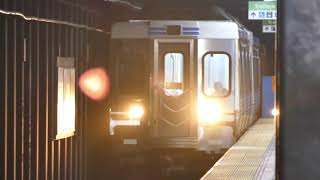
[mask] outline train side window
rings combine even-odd
[[[183,73],[184,61],[184,57],[182,53],[178,53],[174,52],[172,53],[166,53],[164,57],[164,64],[165,62],[164,69],[164,76],[165,74],[164,81],[164,86],[165,94],[168,96],[180,96],[183,92],[183,79],[184,75]]]
[[[207,96],[226,96],[229,94],[230,90],[230,60],[229,56],[225,53],[206,53],[203,58],[203,93]]]

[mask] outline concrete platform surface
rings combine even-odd
[[[250,128],[247,131],[225,154],[200,180],[271,180],[275,179],[275,130],[274,119],[270,118],[261,118]]]

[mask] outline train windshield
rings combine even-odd
[[[168,96],[180,96],[183,92],[183,62],[184,58],[182,53],[167,53],[164,58],[165,66],[165,79],[164,81],[165,85],[164,90],[165,88],[165,94]]]
[[[203,62],[203,91],[206,96],[226,96],[229,94],[230,88],[230,71],[230,60],[228,55],[223,53],[208,53],[204,55]]]
[[[141,95],[145,90],[145,65],[144,60],[142,55],[134,54],[129,55],[131,56],[124,56],[120,59],[119,64],[119,74],[118,72],[119,79],[119,83],[118,87],[121,94],[132,95]]]

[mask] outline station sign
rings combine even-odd
[[[263,20],[262,23],[262,29],[263,33],[276,33],[277,29],[277,21],[275,20]]]
[[[275,1],[249,1],[248,4],[248,19],[251,20],[276,20],[277,18],[277,2]]]

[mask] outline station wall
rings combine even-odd
[[[263,96],[262,103],[263,101],[262,108],[262,117],[264,117],[268,118],[273,117],[272,113],[273,107],[274,109],[275,99],[275,95],[272,88],[272,76],[263,76],[262,80],[263,84],[262,83],[263,90],[262,88],[263,94],[262,92]]]
[[[0,180],[78,180],[87,179],[87,145],[88,100],[76,87],[76,134],[72,137],[54,141],[52,137],[52,125],[57,119],[57,66],[56,61],[58,56],[67,57],[73,57],[75,61],[76,83],[80,74],[90,67],[97,65],[97,58],[101,58],[105,52],[107,35],[97,30],[97,23],[98,14],[83,7],[74,0],[67,1],[57,0],[0,0],[0,7],[0,137]],[[27,17],[34,17],[32,20]]]

